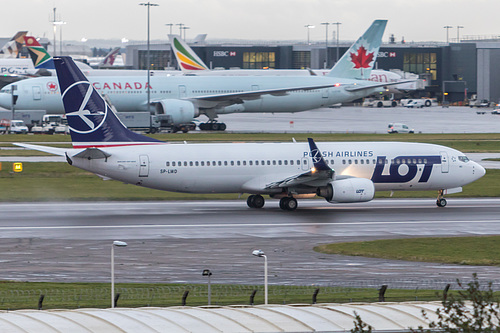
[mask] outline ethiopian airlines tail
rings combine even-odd
[[[53,59],[44,47],[37,41],[35,37],[29,36],[24,36],[24,41],[27,48],[34,64],[36,70],[42,68],[46,69],[55,69]]]
[[[56,57],[54,61],[65,111],[74,148],[83,148],[149,144],[164,142],[145,136],[138,134],[127,129],[112,110],[107,103],[88,80],[74,62],[71,57]]]
[[[208,66],[201,60],[186,42],[181,39],[179,35],[169,35],[171,46],[176,58],[181,71],[185,71],[189,72],[196,71],[202,71],[209,70]]]
[[[348,49],[327,75],[333,77],[356,79],[370,79],[371,72],[376,61],[377,55],[382,42],[382,37],[384,33],[387,22],[387,20],[375,20],[365,33]]]

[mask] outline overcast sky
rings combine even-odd
[[[449,30],[450,38],[456,38],[458,25],[463,26],[459,35],[500,35],[500,0],[313,0],[154,0],[158,7],[151,7],[151,39],[165,39],[169,29],[165,23],[182,23],[191,28],[186,32],[188,40],[199,34],[206,33],[209,39],[296,40],[307,40],[307,30],[304,26],[309,24],[317,26],[309,32],[311,40],[325,40],[325,26],[321,26],[320,22],[341,22],[340,40],[355,40],[369,25],[374,19],[389,19],[383,41],[388,42],[389,34],[394,34],[398,42],[404,35],[405,41],[446,41],[445,25],[454,26]],[[49,21],[53,21],[53,8],[57,7],[57,19],[67,22],[63,29],[63,40],[100,39],[111,39],[147,40],[147,8],[139,5],[141,1],[125,0],[2,0],[1,37],[9,37],[19,30],[27,30],[35,36],[53,38],[53,28]],[[329,40],[335,28],[330,25],[329,30]],[[177,25],[173,33],[180,32]]]

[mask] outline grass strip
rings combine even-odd
[[[466,265],[500,265],[500,258],[497,253],[500,253],[500,236],[483,236],[479,237],[444,237],[396,239],[328,244],[317,246],[313,250],[327,254],[336,254],[400,260],[443,263]]]
[[[104,308],[110,307],[110,283],[59,283],[37,282],[1,282],[0,287],[0,310],[31,309],[37,309],[40,296],[44,294],[43,309]],[[133,284],[117,283],[115,291],[120,294],[118,302],[118,307],[133,307],[154,306],[161,307],[182,305],[182,297],[185,291],[189,291],[186,304],[190,306],[196,306],[207,305],[208,293],[208,288],[206,284]],[[268,290],[269,294],[269,304],[311,304],[314,291],[318,288],[317,303],[378,302],[378,289],[372,288],[331,287],[270,285]],[[258,290],[254,299],[254,304],[264,304],[264,290],[262,285],[255,286],[243,285],[229,285],[211,284],[212,305],[223,305],[250,304],[250,296],[254,290]],[[440,291],[420,289],[391,289],[389,284],[389,288],[386,294],[386,301],[422,301],[441,300]]]

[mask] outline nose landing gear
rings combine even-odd
[[[444,190],[439,190],[437,199],[436,204],[439,207],[445,207],[447,205],[447,201],[444,197]]]

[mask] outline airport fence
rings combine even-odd
[[[269,304],[297,304],[396,301],[429,301],[442,299],[444,289],[448,283],[436,283],[435,288],[425,289],[421,287],[407,284],[406,288],[396,287],[397,283],[378,284],[375,288],[373,280],[362,283],[358,281],[349,285],[331,286],[297,286],[269,285],[268,290]],[[106,308],[111,306],[111,289],[107,287],[92,287],[88,285],[82,288],[72,288],[66,283],[64,287],[47,289],[13,289],[0,291],[0,310],[72,308]],[[152,285],[145,287],[115,287],[116,307],[145,307],[192,306],[208,305],[208,285],[185,285],[159,286]],[[211,285],[211,305],[256,305],[264,303],[264,285]],[[458,289],[456,285],[449,283],[451,291]]]

